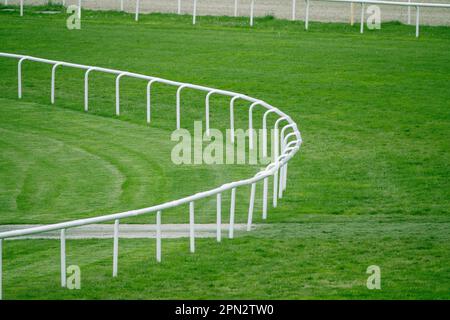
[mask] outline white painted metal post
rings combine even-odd
[[[209,136],[210,136],[210,119],[209,115],[210,107],[210,97],[214,92],[215,91],[210,91],[207,95],[205,101],[205,125],[206,135]]]
[[[147,85],[147,123],[150,124],[151,120],[151,87],[153,83],[157,81],[156,79],[149,81]]]
[[[120,79],[127,73],[120,73],[116,78],[116,116],[119,116],[120,114]]]
[[[411,23],[411,6],[408,6],[407,21],[408,25],[412,24]],[[408,0],[408,3],[411,3],[411,0]]]
[[[190,252],[193,253],[195,252],[195,241],[194,218],[194,202],[190,202],[189,206],[189,210],[190,216],[189,214],[190,226]]]
[[[23,0],[20,0],[20,16],[23,16],[23,7],[24,5]]]
[[[196,23],[197,7],[197,0],[194,0],[193,7],[193,25],[197,24]]]
[[[21,99],[22,97],[22,64],[25,59],[26,61],[26,58],[21,58],[18,63],[18,98]]]
[[[181,13],[181,0],[178,0],[178,7],[177,12],[179,16]]]
[[[416,38],[420,37],[419,36],[419,32],[420,16],[420,9],[419,11],[420,7],[418,6],[416,6]]]
[[[233,239],[234,235],[234,229],[235,211],[235,204],[236,192],[236,188],[232,188],[231,191],[231,196],[230,215],[230,219],[229,234],[229,238],[232,239]]]
[[[123,0],[120,0],[120,11],[124,11],[124,4]]]
[[[263,212],[262,216],[263,220],[266,220],[267,218],[267,213],[268,195],[268,178],[266,177],[263,181]]]
[[[234,17],[237,17],[238,15],[238,0],[235,0],[234,3]]]
[[[279,178],[278,189],[278,198],[281,199],[282,199],[283,195],[283,188],[284,184],[283,180],[284,176],[284,167],[283,165],[280,169]]]
[[[305,15],[305,29],[308,30],[309,26],[309,0],[306,0]]]
[[[181,91],[185,86],[186,85],[182,85],[177,89],[176,98],[176,125],[177,129],[180,129],[181,125],[181,121],[180,117],[181,117],[180,113],[181,107]]]
[[[252,222],[253,216],[254,207],[255,197],[256,184],[254,183],[252,183],[251,188],[250,200],[249,205],[248,218],[247,227],[247,231],[251,231]]]
[[[94,68],[90,68],[86,71],[85,76],[85,81],[84,86],[85,84],[84,93],[84,108],[85,112],[87,112],[89,108],[89,73],[94,70],[95,70]]]
[[[296,19],[296,0],[292,0],[292,20],[295,21]]]
[[[364,3],[361,3],[361,15],[360,30],[361,35],[364,31],[364,13],[365,7]]]
[[[78,1],[78,18],[81,19],[81,12],[82,8],[81,3],[83,1],[79,0]]]
[[[61,287],[66,287],[66,248],[65,229],[60,230],[60,259],[61,267],[60,265],[61,271]]]
[[[156,220],[156,258],[157,262],[161,262],[161,211],[157,211]]]
[[[0,239],[0,299],[1,301],[3,297],[2,292],[3,294],[2,287],[2,261],[3,263],[2,258],[2,243],[3,239]]]
[[[251,1],[250,16],[250,26],[253,26],[254,24],[254,0]]]
[[[353,1],[350,5],[350,23],[352,27],[354,24],[354,4]]]
[[[221,242],[221,219],[222,221],[221,212],[221,193],[218,193],[217,196],[217,215],[216,219],[217,227],[216,234],[217,242]]]
[[[136,0],[135,11],[135,21],[138,21],[139,19],[140,2],[140,1],[141,0]]]
[[[54,104],[55,100],[55,78],[56,68],[61,64],[55,64],[52,68],[51,85],[51,104]]]
[[[235,100],[239,98],[240,97],[236,96],[232,98],[230,104],[230,133],[231,143],[235,144],[234,143],[235,139],[234,124],[234,106]]]
[[[118,260],[119,240],[119,221],[120,220],[116,219],[114,225],[114,230],[113,249],[113,277],[117,277],[118,271]]]

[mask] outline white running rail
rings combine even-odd
[[[191,84],[178,82],[131,72],[45,59],[23,55],[4,53],[0,53],[0,57],[17,60],[18,82],[18,99],[23,97],[22,78],[22,63],[29,61],[52,65],[51,82],[51,92],[50,103],[55,103],[55,78],[57,69],[64,67],[85,70],[84,83],[84,110],[89,111],[89,75],[92,71],[116,75],[116,103],[115,108],[116,114],[120,116],[120,78],[129,77],[147,81],[147,113],[146,122],[151,123],[151,85],[156,82],[177,87],[176,118],[176,127],[181,128],[181,90],[185,88],[201,91],[207,94],[205,101],[205,115],[206,131],[209,131],[209,97],[212,93],[230,98],[230,126],[233,135],[235,114],[233,105],[238,98],[249,103],[249,132],[254,132],[253,121],[253,109],[257,106],[266,110],[262,121],[263,131],[267,135],[267,118],[269,114],[274,114],[277,119],[274,126],[273,155],[273,161],[266,168],[250,178],[225,184],[219,187],[180,199],[149,207],[118,213],[24,229],[0,233],[0,300],[2,296],[2,246],[5,239],[58,230],[60,231],[61,248],[60,253],[61,269],[61,286],[66,287],[66,262],[65,229],[73,228],[98,223],[114,221],[113,264],[113,277],[118,275],[119,225],[121,219],[146,214],[155,213],[157,230],[156,237],[156,261],[161,262],[161,217],[163,210],[189,204],[190,230],[190,251],[195,253],[195,201],[209,197],[216,197],[217,207],[217,241],[221,241],[221,197],[224,192],[231,191],[229,238],[233,238],[234,230],[235,202],[237,189],[243,186],[250,186],[250,202],[248,210],[247,231],[251,230],[254,208],[256,184],[263,182],[262,213],[263,220],[267,218],[268,196],[268,188],[269,176],[273,181],[273,206],[276,207],[278,199],[282,198],[283,192],[286,188],[288,162],[299,150],[302,143],[301,134],[296,124],[287,114],[263,101],[238,93]],[[263,148],[267,151],[267,136],[263,141]],[[250,139],[249,148],[252,148],[254,140]]]

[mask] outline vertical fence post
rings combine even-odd
[[[185,86],[186,85],[182,85],[177,89],[176,98],[176,125],[177,129],[180,129],[181,125],[181,91]]]
[[[139,19],[140,2],[140,1],[141,0],[136,0],[135,11],[135,21],[138,21]]]
[[[90,68],[86,71],[85,76],[85,81],[84,86],[85,84],[84,93],[84,108],[85,112],[87,112],[89,108],[89,76],[90,72],[94,70],[96,68]]]
[[[190,229],[190,252],[193,253],[195,252],[195,241],[194,218],[194,202],[190,202],[189,207],[189,211]]]
[[[157,262],[161,262],[161,211],[157,211],[156,220],[156,258]]]
[[[210,118],[209,114],[210,108],[210,97],[214,92],[215,91],[210,91],[207,95],[205,101],[205,126],[206,134],[209,138],[210,134]]]
[[[364,3],[361,3],[361,13],[360,30],[361,35],[364,31],[364,13],[365,7]]]
[[[56,64],[52,67],[51,84],[51,104],[54,104],[55,102],[55,77],[56,69],[59,65],[60,64]]]
[[[21,58],[18,63],[18,98],[21,99],[22,97],[22,65],[23,61],[27,58]]]
[[[61,287],[66,287],[66,244],[65,233],[65,229],[60,230],[60,263],[61,273],[60,271],[61,277]]]
[[[410,25],[411,23],[411,7],[409,4],[407,14],[407,24]],[[408,0],[408,3],[411,3],[411,0]]]
[[[119,116],[120,114],[120,79],[127,73],[122,73],[118,75],[116,79],[116,116]]]
[[[295,21],[296,19],[296,0],[292,0],[292,21]]]
[[[268,195],[268,177],[265,177],[263,181],[263,211],[262,216],[263,220],[266,220],[267,218],[267,213]]]
[[[305,15],[305,29],[308,30],[309,26],[309,0],[306,0]]]
[[[254,0],[251,0],[250,16],[250,26],[253,26],[254,24]]]
[[[20,16],[23,16],[23,8],[24,10],[23,6],[24,6],[23,0],[20,0]]]
[[[233,145],[235,140],[234,123],[234,103],[238,96],[236,96],[232,98],[230,104],[230,134],[231,142]]]
[[[123,0],[120,0],[120,11],[124,11],[124,4]]]
[[[1,301],[3,297],[2,292],[3,294],[2,287],[2,269],[3,271],[2,266],[3,261],[2,258],[2,245],[3,239],[0,239],[0,299]]]
[[[181,13],[181,0],[178,0],[178,4],[177,13],[179,16]]]
[[[83,1],[79,0],[78,1],[78,18],[81,19],[81,7],[82,9],[81,2]]]
[[[221,212],[221,195],[219,192],[217,195],[217,216],[216,221],[217,225],[216,236],[217,242],[221,242],[221,219],[222,221]]]
[[[238,13],[238,0],[235,0],[234,3],[234,17],[237,17]]]
[[[236,188],[232,188],[231,192],[231,196],[230,215],[230,219],[229,234],[229,238],[232,239],[233,239],[234,235],[234,229],[235,211],[235,204],[236,192]]]
[[[120,220],[116,219],[114,225],[114,230],[113,249],[113,277],[117,277],[118,271],[118,260],[119,240],[119,221]]]
[[[283,187],[284,181],[283,183],[284,175],[284,165],[281,167],[280,168],[279,178],[278,189],[279,189],[278,194],[278,198],[281,199],[282,199],[283,195]]]
[[[196,23],[197,7],[197,0],[194,0],[193,7],[193,25],[197,24]]]
[[[150,81],[149,81],[147,85],[147,123],[150,124],[151,120],[151,87],[153,83],[157,81],[158,80],[154,79]]]
[[[419,32],[420,16],[420,9],[419,11],[420,7],[418,6],[416,6],[416,38],[420,37],[419,36]]]
[[[248,214],[247,229],[247,231],[251,231],[252,221],[253,218],[254,204],[255,197],[256,183],[252,183],[251,188],[250,198]]]
[[[353,1],[350,5],[350,23],[352,27],[354,24],[354,4]]]

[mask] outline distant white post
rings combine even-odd
[[[193,7],[193,25],[197,24],[196,23],[197,7],[197,0],[194,0]]]
[[[305,29],[308,30],[309,26],[309,0],[306,0],[305,15]]]
[[[296,0],[292,0],[292,20],[295,21],[296,19]]]
[[[238,13],[238,0],[235,0],[234,3],[234,17],[237,17]]]
[[[249,205],[248,218],[247,227],[247,231],[251,231],[252,221],[254,208],[255,192],[256,188],[256,184],[254,183],[252,183],[251,188],[250,201]]]
[[[118,253],[119,247],[119,221],[120,220],[116,219],[114,225],[114,230],[113,249],[113,277],[117,277],[118,271]]]
[[[420,18],[420,9],[419,11],[420,7],[418,6],[416,6],[416,36],[418,39],[419,35],[419,28],[420,20],[419,22]]]
[[[190,252],[193,253],[195,252],[195,241],[194,218],[194,202],[190,202],[189,206],[189,210],[190,214],[189,213],[190,227]]]
[[[217,195],[217,220],[216,218],[217,227],[216,234],[217,242],[221,242],[221,221],[222,217],[221,216],[221,195],[219,192]]]
[[[123,0],[120,0],[120,11],[123,11]]]
[[[411,6],[408,6],[408,13],[407,22],[409,26],[411,23]],[[408,3],[411,3],[411,0],[408,0]]]
[[[0,300],[2,300],[2,243],[3,239],[0,239]]]
[[[352,27],[354,24],[354,4],[353,1],[350,5],[350,23]]]
[[[236,188],[232,188],[231,192],[231,196],[230,215],[230,219],[229,234],[229,238],[232,239],[233,239],[234,235],[234,229],[235,211],[235,204],[236,192]]]
[[[78,1],[78,18],[81,19],[81,2],[83,1],[79,0]]]
[[[23,16],[23,7],[24,5],[23,0],[20,0],[20,16]]]
[[[179,16],[181,13],[181,0],[178,0],[178,7],[177,12]]]
[[[360,33],[362,34],[364,31],[364,13],[365,7],[364,3],[361,3],[361,12]]]
[[[156,258],[157,262],[161,262],[161,211],[157,211],[156,220]]]
[[[140,4],[140,0],[136,0],[135,11],[135,21],[138,21],[139,17]]]
[[[57,63],[52,68],[51,85],[51,104],[54,104],[55,100],[55,78],[56,68],[61,64]]]
[[[61,287],[66,287],[66,244],[65,233],[65,229],[62,229],[60,233],[60,261],[61,267],[60,265],[61,271]]]
[[[250,26],[253,26],[254,24],[254,0],[251,1],[250,16]]]
[[[267,213],[268,195],[268,178],[266,177],[263,181],[263,211],[262,216],[263,220],[266,220],[267,218]]]

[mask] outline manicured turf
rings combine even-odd
[[[245,26],[246,19],[201,17],[197,26],[190,26],[188,16],[148,15],[135,24],[130,15],[119,13],[85,12],[81,31],[66,30],[64,15],[39,15],[29,11],[22,19],[16,13],[0,12],[0,51],[120,69],[241,92],[267,101],[289,114],[299,125],[306,143],[289,168],[288,190],[278,209],[269,211],[269,225],[254,233],[218,245],[211,239],[199,240],[197,255],[189,255],[186,240],[164,240],[162,266],[153,262],[154,243],[149,240],[122,240],[119,278],[111,281],[111,241],[69,241],[69,264],[80,264],[83,274],[82,291],[74,292],[58,289],[58,241],[9,241],[5,242],[4,269],[5,298],[415,298],[448,298],[449,273],[449,133],[450,28],[423,27],[420,40],[414,38],[414,28],[394,23],[384,24],[381,30],[359,35],[356,26],[313,23],[309,32],[305,32],[300,23],[258,18],[254,30]],[[16,61],[0,58],[0,164],[0,223],[49,223],[142,207],[173,199],[251,175],[258,168],[243,166],[197,166],[177,167],[170,162],[170,134],[175,125],[175,88],[156,86],[152,126],[145,125],[145,82],[124,79],[121,97],[123,114],[117,120],[114,114],[114,77],[92,73],[90,113],[83,114],[83,72],[61,68],[57,73],[56,105],[50,107],[50,66],[24,62],[24,100],[17,102]],[[183,92],[183,127],[192,128],[193,121],[204,117],[204,95]],[[227,99],[212,99],[211,123],[214,127],[227,128]],[[374,263],[382,268],[382,291],[375,292],[365,289],[366,268]],[[199,222],[214,222],[214,200],[199,202]],[[165,212],[162,218],[169,222],[187,222],[187,207]],[[245,222],[248,188],[238,192],[238,222]],[[246,105],[242,103],[237,106],[239,127],[247,126]],[[127,222],[154,222],[152,215]],[[259,189],[256,223],[261,222]],[[227,213],[229,195],[225,195],[223,213]]]

